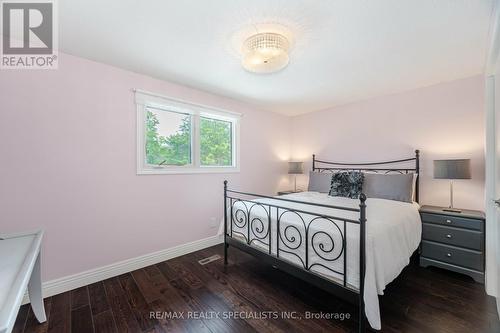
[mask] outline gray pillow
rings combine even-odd
[[[309,180],[308,191],[311,191],[323,193],[327,193],[330,191],[330,187],[331,183],[332,173],[328,172],[323,173],[310,171],[309,176]]]
[[[407,202],[412,202],[413,190],[413,174],[378,174],[364,173],[363,193],[369,198],[379,198]]]

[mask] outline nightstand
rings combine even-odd
[[[471,210],[463,210],[459,213],[444,211],[444,207],[428,206],[422,206],[420,212],[422,223],[422,237],[420,261],[420,266],[424,267],[433,266],[457,272],[471,276],[474,280],[480,283],[484,283],[485,243],[485,216],[483,212]]]
[[[300,190],[296,191],[290,190],[288,191],[281,191],[277,192],[277,194],[278,196],[290,194],[304,192]]]

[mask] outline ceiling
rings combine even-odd
[[[246,102],[258,108],[290,115],[305,113],[376,96],[394,93],[483,73],[486,58],[488,35],[494,0],[248,0],[188,0],[176,1],[154,0],[59,0],[59,43],[61,51]],[[268,29],[281,30],[293,40],[289,66],[280,72],[263,75],[248,73],[240,65],[240,49],[242,41],[250,34]]]

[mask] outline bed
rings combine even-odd
[[[319,160],[313,154],[312,169],[316,172],[331,173],[354,170],[369,173],[411,173],[415,175],[415,192],[414,203],[367,197],[362,193],[357,199],[330,196],[326,193],[304,192],[277,197],[259,195],[230,189],[224,181],[224,253],[226,266],[229,245],[254,255],[261,260],[359,306],[359,332],[365,331],[365,317],[373,329],[381,329],[381,324],[378,295],[382,295],[386,285],[396,278],[409,262],[411,256],[419,246],[421,235],[421,223],[419,214],[418,195],[419,150],[414,157],[404,159],[369,163],[342,163]]]

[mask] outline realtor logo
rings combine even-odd
[[[5,69],[57,69],[57,33],[55,0],[33,0],[29,1],[11,0],[4,0],[0,2],[1,6],[2,31],[1,35],[2,39],[1,62],[0,68]]]

